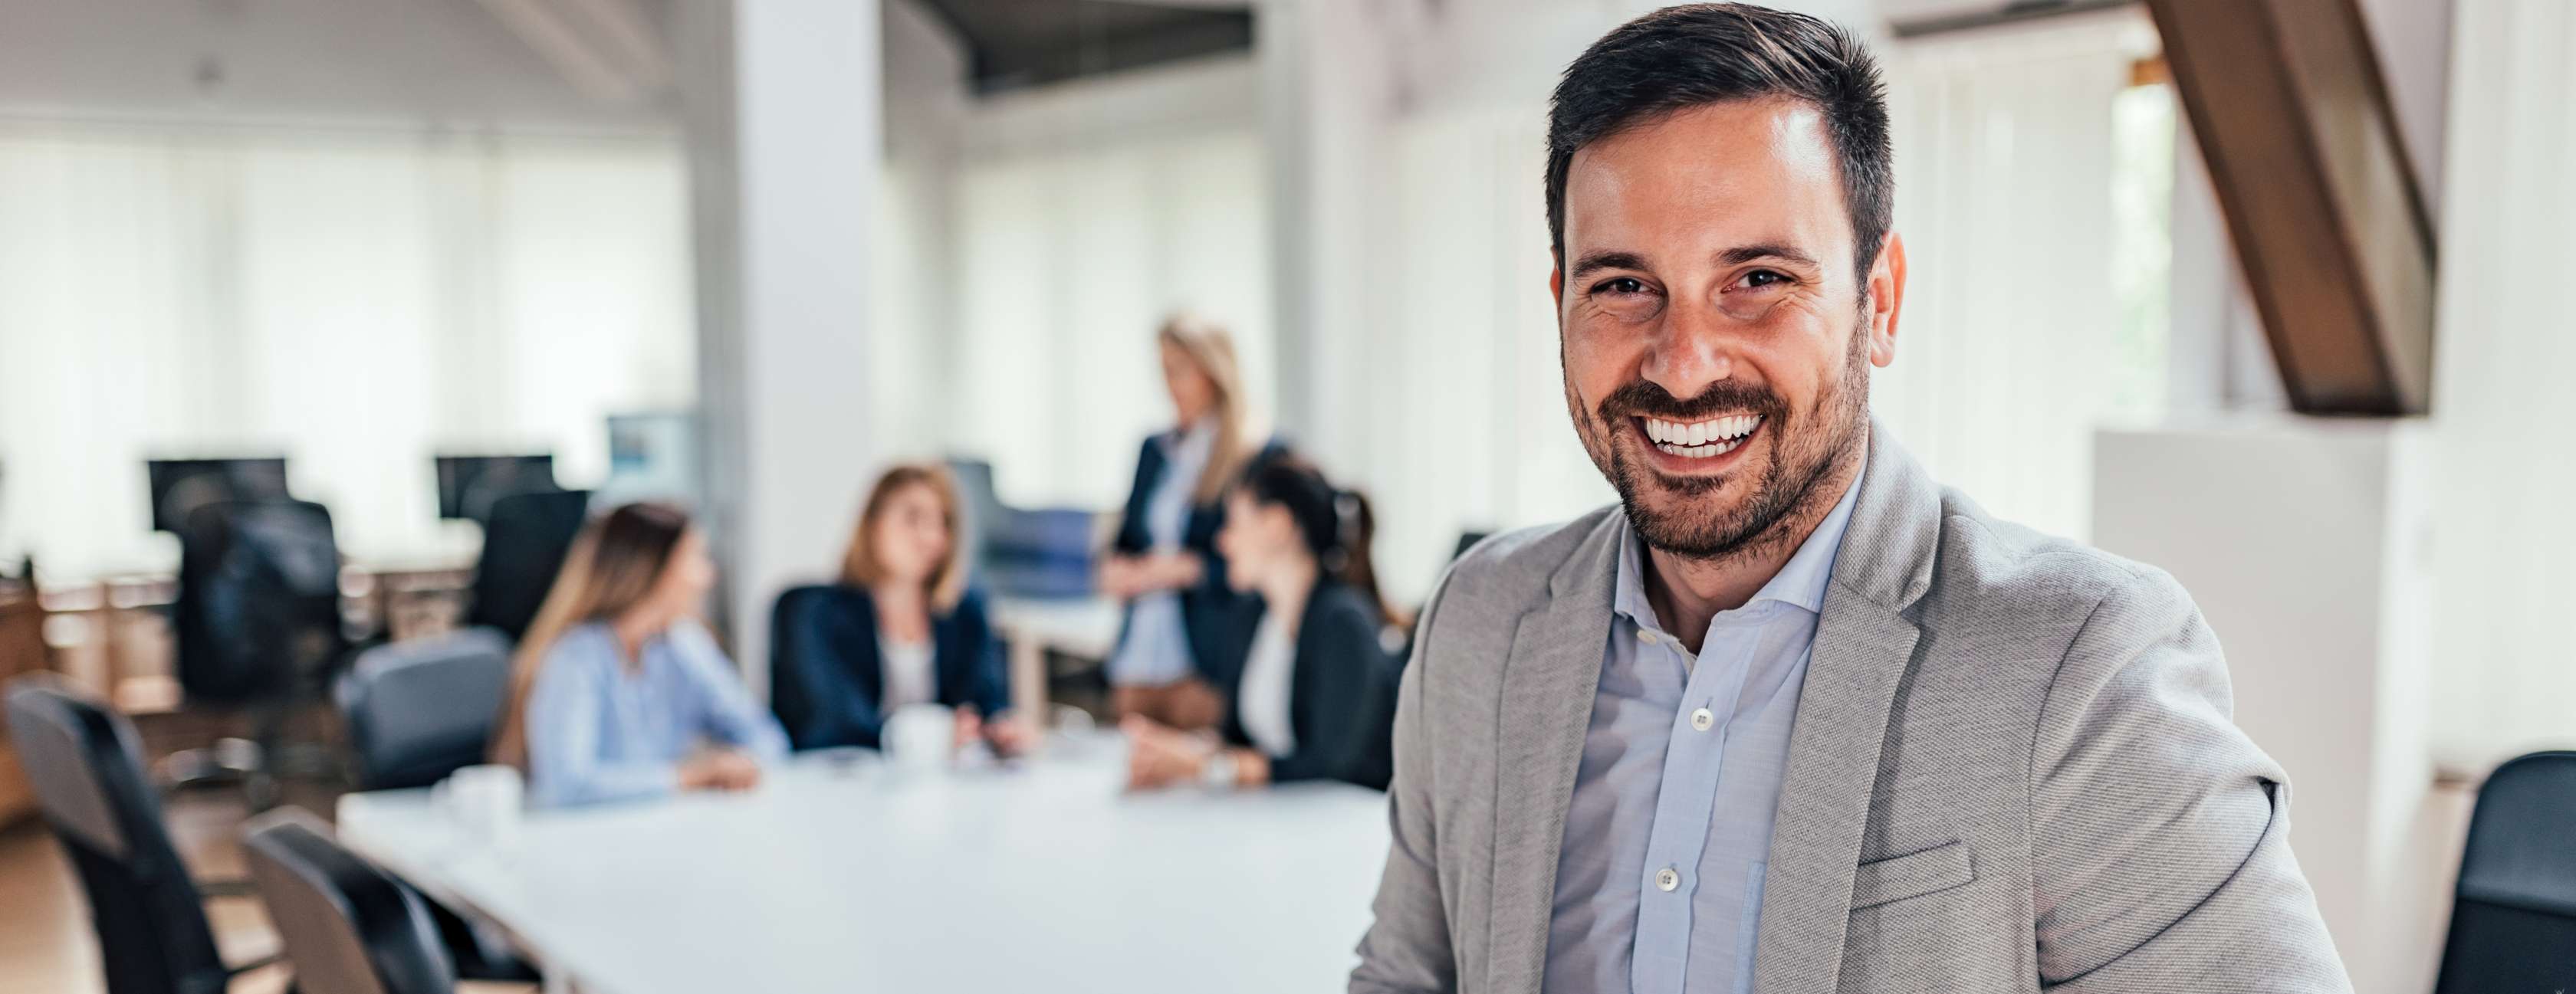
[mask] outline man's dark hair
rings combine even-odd
[[[1855,240],[1855,265],[1863,287],[1891,223],[1894,178],[1883,86],[1876,61],[1861,42],[1845,29],[1811,16],[1737,3],[1704,3],[1671,7],[1637,18],[1602,37],[1568,67],[1553,95],[1549,124],[1546,189],[1552,248],[1561,267],[1564,262],[1564,197],[1571,160],[1581,147],[1678,110],[1729,101],[1779,96],[1806,102],[1822,112],[1835,150]]]

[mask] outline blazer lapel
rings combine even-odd
[[[1888,721],[1920,631],[1906,613],[1928,587],[1939,527],[1939,491],[1917,464],[1874,422],[1868,466],[1822,612],[1796,714],[1769,855],[1755,957],[1755,989],[1768,994],[1831,994],[1837,983],[1850,907],[1851,891]]]
[[[1898,684],[1919,632],[1911,623],[1874,605],[1829,597],[1813,650],[1792,731],[1789,758],[1770,846],[1755,959],[1756,989],[1769,994],[1828,994],[1835,989],[1850,906],[1849,900],[1884,734]]]
[[[1491,969],[1481,990],[1535,994],[1540,990],[1564,822],[1578,770],[1609,631],[1618,537],[1625,534],[1614,515],[1592,534],[1551,580],[1549,601],[1520,616],[1504,677],[1497,721],[1495,821],[1488,939]]]

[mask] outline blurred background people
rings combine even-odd
[[[878,747],[886,718],[905,705],[937,704],[954,710],[958,744],[986,739],[1001,754],[1016,753],[1026,745],[1028,729],[1010,715],[1007,671],[980,592],[970,589],[960,541],[960,496],[948,470],[930,464],[905,464],[887,470],[870,490],[844,556],[838,584],[792,589],[779,598],[772,618],[772,706],[795,748]]]
[[[1380,642],[1391,616],[1381,599],[1370,560],[1362,495],[1335,489],[1316,468],[1291,456],[1258,459],[1226,500],[1227,521],[1218,539],[1235,590],[1259,595],[1263,608],[1244,663],[1224,695],[1229,703],[1217,739],[1176,729],[1135,714],[1122,723],[1131,741],[1129,785],[1141,790],[1183,784],[1242,787],[1324,778],[1384,790],[1391,772],[1390,740],[1399,667]]]
[[[606,514],[579,539],[513,662],[509,695],[492,749],[492,759],[524,769],[533,801],[542,805],[567,805],[650,798],[680,790],[749,790],[760,782],[763,764],[783,758],[788,740],[744,690],[730,661],[696,618],[716,572],[703,539],[685,512],[669,505],[647,502],[622,506]]]
[[[1158,332],[1163,380],[1174,409],[1176,427],[1144,441],[1118,531],[1098,574],[1101,591],[1126,603],[1126,616],[1117,645],[1106,664],[1116,712],[1186,729],[1208,728],[1222,716],[1223,702],[1213,688],[1230,682],[1244,642],[1247,608],[1226,582],[1227,564],[1214,539],[1224,523],[1223,491],[1254,452],[1248,441],[1242,383],[1231,338],[1224,329],[1185,315],[1169,319]]]

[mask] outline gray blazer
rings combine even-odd
[[[2350,986],[2288,845],[2286,774],[2235,727],[2221,649],[2188,596],[2166,573],[1990,518],[1959,493],[1941,488],[1875,424],[1870,459],[1825,602],[1797,714],[1765,880],[1753,986],[1763,994],[1914,991],[2345,992]],[[1617,554],[1614,506],[1562,525],[1497,536],[1462,557],[1427,604],[1401,690],[1390,801],[1393,841],[1353,992],[1539,991],[1562,833],[1607,637]]]

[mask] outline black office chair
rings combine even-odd
[[[253,879],[280,934],[286,958],[294,969],[296,994],[452,994],[459,980],[424,901],[406,885],[339,846],[328,828],[306,811],[288,806],[263,814],[245,825],[243,843]]]
[[[2576,990],[2576,750],[2526,754],[2497,768],[2480,789],[2461,864],[2448,937],[2436,994]]]
[[[430,786],[460,768],[481,763],[507,688],[511,642],[494,628],[472,628],[437,637],[376,646],[360,653],[338,680],[334,694],[349,738],[360,790],[374,790]]]
[[[542,605],[587,516],[590,491],[519,494],[494,501],[472,584],[473,600],[466,623],[496,629],[513,642],[523,637]]]
[[[179,594],[174,610],[177,673],[187,704],[246,707],[252,714],[254,740],[225,742],[210,750],[191,750],[170,757],[165,767],[169,781],[180,784],[239,779],[245,782],[254,807],[264,807],[274,797],[278,775],[327,776],[335,767],[326,752],[313,743],[291,751],[283,733],[291,715],[299,706],[319,700],[330,673],[348,649],[339,604],[340,560],[329,512],[319,504],[293,500],[264,499],[211,502],[191,510],[183,530]]]
[[[202,903],[209,894],[189,874],[170,841],[155,792],[144,773],[136,735],[124,717],[73,691],[69,684],[46,674],[13,682],[7,697],[7,727],[44,817],[82,881],[98,938],[109,994],[219,994],[235,974],[267,965],[276,957],[229,967],[221,959]]]

